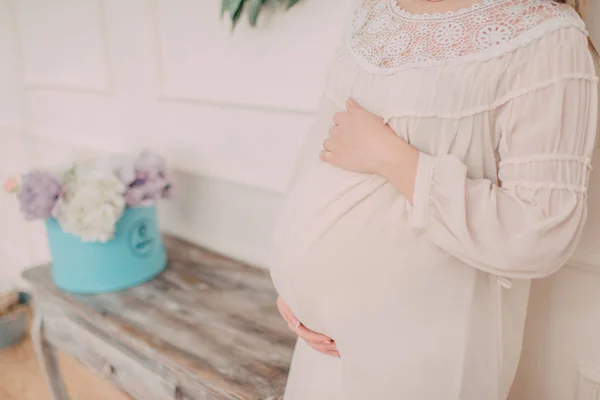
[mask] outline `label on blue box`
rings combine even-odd
[[[131,251],[136,255],[140,257],[147,257],[152,254],[157,242],[156,238],[149,234],[149,225],[152,221],[145,219],[141,219],[135,223],[129,233],[129,238]]]

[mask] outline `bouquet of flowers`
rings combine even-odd
[[[55,218],[64,232],[74,235],[86,242],[106,242],[114,237],[116,223],[122,215],[126,207],[152,206],[158,199],[171,197],[173,190],[173,184],[167,171],[165,159],[155,153],[144,151],[134,158],[123,158],[113,157],[74,164],[62,171],[36,170],[17,178],[10,178],[4,184],[4,189],[17,195],[23,213],[28,220]]]

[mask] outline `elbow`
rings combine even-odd
[[[581,237],[587,214],[587,207],[576,207],[577,213],[571,211],[542,227],[538,227],[523,234],[514,236],[507,243],[501,254],[504,254],[502,270],[507,271],[507,277],[511,275],[516,278],[533,279],[542,279],[553,275],[567,263],[576,249]]]
[[[498,269],[506,272],[506,277],[526,279],[543,279],[549,277],[555,273],[568,262],[576,247],[578,240],[574,239],[566,243],[558,243],[550,241],[522,241],[508,245],[501,254],[501,265]]]
[[[555,274],[569,259],[562,254],[555,254],[551,255],[547,254],[535,256],[531,255],[511,254],[508,255],[499,269],[505,273],[506,277],[525,279],[543,279]]]

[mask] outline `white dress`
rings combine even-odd
[[[315,123],[306,140],[276,232],[271,272],[277,290],[303,324],[336,340],[341,359],[319,354],[299,340],[289,376],[285,400],[487,400],[506,398],[519,361],[530,279],[547,277],[564,265],[576,246],[586,218],[586,196],[597,121],[597,80],[583,22],[571,8],[545,0],[487,0],[472,7],[448,13],[416,15],[401,10],[394,0],[361,0],[344,42],[331,66]],[[369,111],[387,118],[395,132],[421,151],[412,205],[382,177],[349,172],[321,162],[318,155],[335,113],[342,110],[349,96]]]

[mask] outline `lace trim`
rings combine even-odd
[[[584,165],[591,170],[592,169],[591,162],[590,158],[581,156],[565,154],[540,154],[538,155],[532,155],[524,157],[516,157],[502,160],[499,164],[500,167],[516,165],[528,164],[538,162],[551,162],[555,161],[562,162],[576,162]]]
[[[596,76],[587,74],[563,74],[554,78],[520,90],[512,91],[488,105],[479,106],[453,113],[419,112],[408,113],[384,116],[389,120],[408,117],[421,118],[459,119],[472,116],[497,109],[513,100],[546,88],[563,81],[574,80],[583,80],[595,83],[600,79]],[[327,88],[324,93],[338,108],[345,109],[345,101],[339,101],[333,93]]]
[[[573,27],[579,29],[586,35],[585,25],[574,9],[549,0],[486,0],[469,8],[438,14],[411,14],[401,10],[393,0],[363,0],[356,13],[346,40],[347,49],[354,57],[360,67],[374,74],[392,74],[408,69],[469,62],[497,57],[524,46],[550,32],[562,28]]]
[[[494,3],[497,0],[484,0],[467,7],[457,10],[438,13],[427,13],[415,14],[402,9],[399,5],[398,0],[388,0],[388,6],[397,14],[406,19],[423,20],[431,20],[455,17],[478,10],[479,8],[487,6]]]

